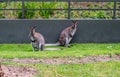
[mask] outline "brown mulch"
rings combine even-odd
[[[38,72],[36,70],[31,67],[15,66],[11,65],[1,65],[0,68],[0,77],[32,77]]]

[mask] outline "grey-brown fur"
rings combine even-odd
[[[43,36],[41,36],[43,35],[35,31],[35,26],[34,26],[30,28],[29,38],[30,38],[33,50],[33,51],[37,50],[41,51],[40,50],[42,51],[44,49],[45,41]]]
[[[68,47],[71,40],[76,32],[77,25],[77,21],[72,21],[72,25],[64,29],[61,33],[58,40],[59,44],[64,46],[67,47]]]

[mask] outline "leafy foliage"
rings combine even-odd
[[[51,9],[55,8],[56,2],[41,2],[41,5],[39,7],[42,9]],[[53,10],[40,10],[39,12],[40,16],[42,16],[44,18],[48,18],[53,14]]]
[[[23,10],[21,9],[22,7],[22,3],[18,1],[18,2],[14,3],[16,2],[8,2],[6,6],[6,3],[2,2],[0,2],[0,6],[1,6],[0,8],[11,9],[20,9],[18,10],[4,10],[0,11],[0,18],[22,18],[22,13],[24,10],[24,18],[32,19],[33,18],[67,18],[68,11],[66,10],[48,10],[48,9],[54,9],[54,8],[57,9],[57,8],[59,9],[63,8],[61,9],[67,9],[68,7],[68,3],[66,2],[25,2],[25,6]],[[107,10],[109,11],[104,10],[100,10],[92,11],[94,10],[87,11],[89,10],[84,10],[80,11],[82,10],[77,11],[75,10],[76,11],[71,11],[71,18],[88,18],[97,19],[95,18],[100,19],[111,19],[113,16],[113,10]],[[114,5],[114,2],[105,2],[107,3],[103,2],[71,2],[71,8],[74,9],[113,9]],[[116,13],[116,17],[119,18],[120,18],[120,11],[117,11]],[[118,1],[117,6],[118,9],[120,7],[119,4],[120,4]],[[35,8],[38,9],[38,10],[31,10]],[[40,9],[44,9],[44,10],[39,10]],[[47,10],[46,11],[45,9],[47,9]]]
[[[32,18],[34,15],[36,13],[31,10],[24,10],[24,18]],[[33,3],[25,3],[25,5],[24,9],[30,9],[35,8],[35,5],[37,4]],[[18,18],[22,18],[22,11],[21,11],[19,12],[18,13]]]

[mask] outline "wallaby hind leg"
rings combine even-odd
[[[40,42],[38,49],[40,52],[41,50],[41,44]]]
[[[65,47],[68,47],[69,45],[69,40],[70,39],[66,38]]]
[[[31,43],[33,52],[35,51],[34,45],[35,44]]]
[[[72,37],[68,38],[68,42],[67,43],[69,48],[70,46],[70,42],[72,38],[70,38]]]
[[[45,50],[44,49],[44,45],[41,45],[41,51]]]
[[[70,37],[68,40],[69,44],[72,38]]]
[[[44,49],[44,45],[43,44],[39,44],[39,51],[43,51]]]

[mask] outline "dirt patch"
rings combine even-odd
[[[19,66],[7,65],[1,65],[1,70],[0,77],[32,77],[38,72],[36,70],[31,67],[23,67],[21,66],[17,67]]]
[[[101,62],[112,61],[110,60],[115,61],[120,61],[120,54],[117,54],[113,55],[95,55],[91,56],[79,57],[64,57],[60,58],[62,57],[48,58],[26,58],[18,59],[20,58],[8,59],[0,59],[0,61],[10,61],[20,63],[33,63],[48,64],[62,64],[77,63],[81,63],[96,62]]]

